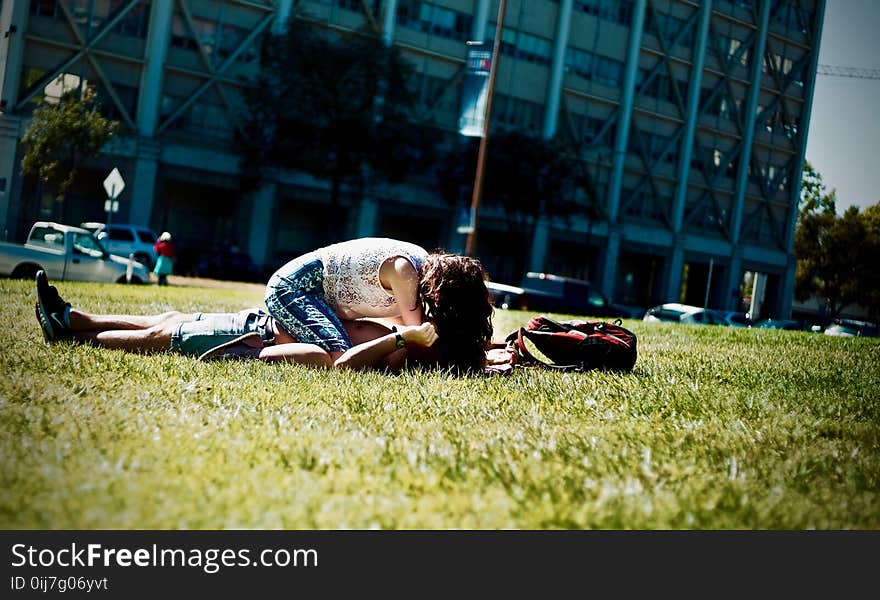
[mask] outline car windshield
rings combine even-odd
[[[48,227],[34,227],[29,238],[28,243],[64,251],[64,233],[58,230]]]
[[[156,237],[154,233],[150,231],[146,230],[138,230],[137,235],[140,241],[144,243],[153,243],[156,241]]]
[[[97,239],[92,234],[86,233],[73,233],[73,248],[75,252],[98,258],[102,257],[106,253],[103,247]]]
[[[111,227],[108,231],[109,240],[117,241],[134,242],[134,235],[130,229],[124,228],[115,227]]]
[[[684,313],[670,309],[653,309],[650,311],[650,315],[660,320],[673,321],[678,321]]]

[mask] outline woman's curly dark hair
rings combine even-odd
[[[479,260],[471,257],[447,253],[441,250],[433,250],[424,261],[419,271],[419,291],[427,318],[433,322],[437,332],[441,366],[460,372],[474,372],[482,369],[485,362],[485,352],[491,341],[493,331],[491,318],[493,310],[485,282],[487,275]]]

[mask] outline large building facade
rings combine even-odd
[[[511,127],[565,144],[587,174],[582,215],[539,218],[530,239],[515,242],[527,252],[526,268],[591,279],[617,301],[645,305],[673,301],[738,309],[745,273],[765,274],[764,316],[786,317],[791,309],[795,264],[792,248],[825,0],[508,0],[491,118],[492,128]],[[267,268],[322,243],[327,218],[345,222],[348,235],[388,235],[460,252],[465,238],[456,230],[460,210],[439,197],[429,174],[394,185],[379,182],[349,194],[334,214],[329,214],[328,184],[299,173],[267,172],[257,190],[241,191],[236,138],[247,110],[240,90],[259,68],[260,45],[283,28],[295,2],[281,0],[1,0],[0,19],[0,221],[8,238],[20,237],[34,219],[93,220],[104,218],[100,181],[116,165],[127,182],[116,219],[173,231],[194,254],[221,243],[236,243]],[[447,144],[455,146],[467,40],[492,41],[496,30],[498,0],[303,0],[299,7],[319,26],[344,34],[370,28],[414,63],[422,122],[445,132]],[[90,84],[126,132],[105,155],[84,167],[82,176],[64,206],[19,173],[21,137],[32,109],[42,98],[83,82]],[[477,252],[495,281],[517,282],[508,255],[512,246],[505,214],[489,205],[481,208]]]

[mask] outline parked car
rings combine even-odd
[[[148,269],[143,264],[110,254],[92,233],[81,228],[44,221],[34,223],[25,244],[0,243],[0,275],[16,278],[32,279],[39,270],[44,270],[51,280],[77,280],[81,281],[145,283],[149,281]]]
[[[783,319],[779,320],[773,319],[765,319],[758,322],[755,326],[756,328],[769,329],[798,330],[802,330],[803,326],[801,322],[793,320]]]
[[[726,325],[727,323],[723,315],[718,311],[701,307],[677,303],[666,303],[648,309],[643,318],[644,321],[655,322],[661,321],[694,324],[717,325]]]
[[[158,235],[152,230],[143,226],[121,223],[111,223],[108,227],[105,223],[95,222],[80,223],[82,228],[92,231],[110,253],[127,258],[131,254],[140,262],[150,268],[154,267],[157,257],[154,247]]]
[[[490,281],[486,281],[486,286],[489,291],[490,300],[495,307],[506,309],[521,309],[524,304],[525,289],[519,287]]]
[[[605,318],[641,318],[644,313],[642,308],[617,304],[612,302],[588,281],[544,273],[528,272],[519,286],[490,282],[486,282],[496,307],[535,311],[565,313]]]
[[[724,321],[725,325],[736,327],[743,327],[748,328],[754,325],[748,313],[744,313],[736,311],[715,311],[720,314]]]
[[[880,337],[880,329],[877,324],[863,321],[848,319],[837,319],[823,331],[825,335],[847,337]]]

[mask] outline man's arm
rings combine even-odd
[[[405,362],[405,346],[429,347],[438,339],[433,324],[427,323],[415,326],[402,326],[397,331],[358,345],[348,350],[335,360],[333,366],[337,368],[355,369],[388,368],[395,370],[400,369]],[[405,343],[404,348],[399,348],[397,339],[398,333]]]
[[[416,326],[401,326],[397,332],[392,332],[359,344],[345,351],[334,360],[334,355],[314,344],[298,343],[284,343],[262,348],[259,354],[260,360],[271,362],[291,362],[320,368],[379,369],[399,370],[406,363],[407,347],[429,348],[437,339],[437,335],[431,322]],[[404,341],[405,347],[399,348],[397,342],[398,333]]]

